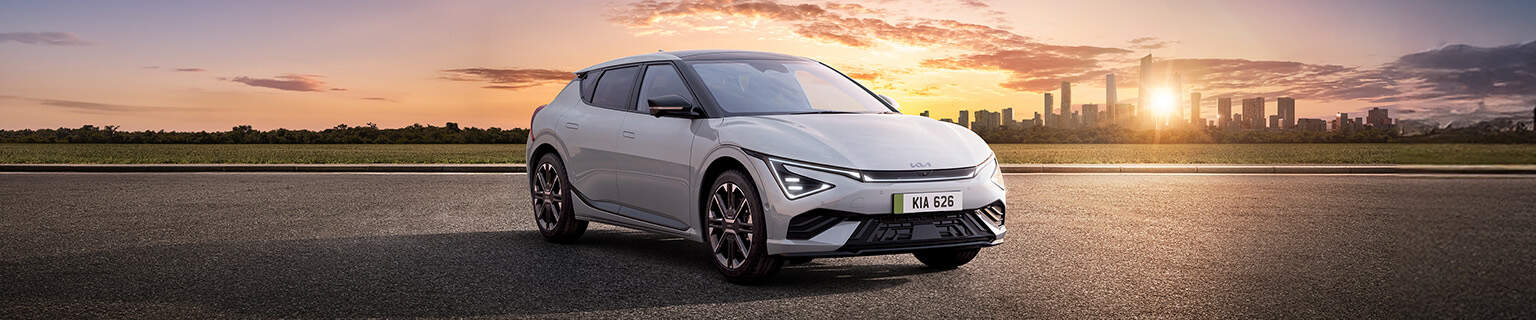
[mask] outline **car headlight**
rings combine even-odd
[[[994,184],[1003,190],[1007,189],[1005,184],[1004,179],[1003,173],[999,164],[995,156],[992,158],[993,172],[991,179]]]
[[[790,171],[790,167],[801,169],[818,171],[845,176],[857,180],[863,175],[857,171],[830,167],[775,158],[763,157],[771,167],[777,183],[788,198],[792,200],[834,188],[833,184],[808,177]]]

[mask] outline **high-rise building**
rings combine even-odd
[[[952,120],[954,119],[946,118],[941,118],[940,121],[950,123],[956,123]]]
[[[1268,127],[1277,129],[1281,128],[1282,118],[1279,114],[1275,115],[1271,115],[1268,117],[1269,121]]]
[[[963,127],[970,128],[970,123],[969,112],[966,110],[960,110],[958,114],[957,123],[958,124]]]
[[[1071,96],[1071,87],[1070,82],[1064,81],[1061,84],[1060,94],[1061,106],[1061,114],[1063,119],[1069,119],[1071,114],[1070,110],[1072,109]],[[1070,120],[1068,120],[1069,124],[1062,127],[1071,127]]]
[[[1242,127],[1246,129],[1261,129],[1265,128],[1265,114],[1264,98],[1258,96],[1257,98],[1245,99],[1242,101],[1243,105],[1243,112],[1244,118],[1249,120]]]
[[[1047,120],[1052,117],[1053,113],[1053,97],[1051,93],[1044,93],[1044,115],[1041,119],[1041,126],[1048,126],[1055,125],[1054,121]]]
[[[1138,73],[1139,78],[1137,91],[1138,99],[1136,106],[1142,110],[1148,110],[1152,85],[1151,69],[1153,61],[1152,55],[1149,54],[1140,59],[1140,63]],[[1137,116],[1143,119],[1150,118],[1150,114],[1138,114]]]
[[[1196,92],[1190,94],[1190,113],[1189,118],[1191,126],[1199,126],[1205,123],[1201,117],[1201,93]]]
[[[1106,123],[1114,123],[1118,116],[1114,107],[1118,103],[1115,76],[1112,72],[1111,73],[1106,74],[1106,98],[1105,107],[1107,115],[1104,119]]]
[[[1082,121],[1083,127],[1091,128],[1099,125],[1099,105],[1095,104],[1084,104],[1082,107]]]
[[[1044,123],[1040,113],[1039,112],[1035,112],[1034,114],[1034,118],[1032,120],[1032,126],[1037,127],[1043,126]]]
[[[1185,121],[1175,120],[1178,119],[1187,119],[1187,117],[1182,115],[1185,111],[1181,107],[1183,104],[1182,78],[1180,73],[1176,71],[1172,71],[1173,66],[1171,61],[1169,64],[1173,94],[1175,100],[1172,106],[1170,106],[1174,111],[1169,115],[1168,124],[1171,126],[1181,126]]]
[[[1295,99],[1290,97],[1281,97],[1276,99],[1277,105],[1277,113],[1281,118],[1281,128],[1286,129],[1292,129],[1296,127],[1297,123],[1295,112]]]
[[[1350,125],[1350,119],[1347,113],[1338,113],[1334,126],[1335,131],[1345,132],[1349,131]]]
[[[998,114],[987,110],[977,110],[974,114],[974,120],[971,124],[971,130],[978,132],[982,132],[997,129],[998,125]]]
[[[1075,128],[1079,124],[1074,118],[1072,110],[1071,105],[1065,103],[1067,100],[1064,99],[1060,109],[1061,114],[1058,120],[1058,127],[1065,128]]]
[[[1368,111],[1367,114],[1366,123],[1370,126],[1377,129],[1383,129],[1388,128],[1391,124],[1388,115],[1388,109],[1374,107]]]
[[[1232,125],[1231,98],[1219,98],[1217,107],[1218,111],[1217,127],[1223,128],[1227,128]]]
[[[1015,122],[1014,117],[1013,108],[1004,108],[1002,111],[1002,127],[1006,128],[1010,128],[1015,126]]]
[[[927,110],[925,110],[920,113],[920,116],[925,117],[929,117],[930,115],[929,111]]]
[[[1298,119],[1296,130],[1311,132],[1322,132],[1327,131],[1328,122],[1321,119]]]

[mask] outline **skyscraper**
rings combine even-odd
[[[1224,98],[1218,98],[1218,115],[1217,126],[1221,128],[1227,128],[1232,125],[1231,98]]]
[[[1012,128],[1015,124],[1014,116],[1013,112],[1013,108],[1004,108],[1002,111],[1002,122],[1001,126],[1005,128]]]
[[[1189,116],[1190,124],[1197,127],[1205,123],[1201,117],[1201,108],[1200,103],[1202,97],[1201,93],[1195,92],[1197,93],[1191,93],[1190,100],[1190,114]]]
[[[1186,116],[1178,116],[1186,111],[1179,107],[1184,104],[1182,100],[1184,98],[1182,88],[1182,78],[1180,73],[1172,70],[1172,62],[1170,62],[1169,67],[1171,75],[1171,81],[1173,93],[1175,100],[1172,106],[1169,106],[1174,110],[1173,114],[1169,114],[1168,125],[1173,126],[1180,126],[1182,121],[1174,120],[1177,119],[1186,119]]]
[[[1376,129],[1382,129],[1390,127],[1390,120],[1388,117],[1388,109],[1374,107],[1368,111],[1368,114],[1366,118],[1366,123]]]
[[[958,116],[957,120],[959,125],[963,127],[970,128],[970,123],[969,114],[967,110],[960,110]]]
[[[1243,116],[1248,120],[1243,127],[1247,129],[1262,129],[1266,127],[1265,120],[1265,113],[1264,98],[1260,97],[1247,99],[1243,99]]]
[[[1072,105],[1071,102],[1071,91],[1070,82],[1064,81],[1061,84],[1060,95],[1061,93],[1061,111],[1062,119],[1070,119]],[[1064,122],[1070,123],[1068,125],[1062,127],[1071,127],[1070,120]]]
[[[1151,93],[1150,87],[1152,86],[1151,68],[1153,61],[1153,57],[1149,54],[1140,59],[1140,64],[1138,72],[1139,79],[1137,91],[1138,99],[1136,107],[1143,112],[1139,113],[1138,117],[1145,121],[1150,121],[1153,116],[1146,111],[1150,110],[1149,97]]]
[[[1095,104],[1084,104],[1082,107],[1082,121],[1083,127],[1091,128],[1099,125],[1099,105]]]
[[[1107,114],[1105,122],[1113,124],[1118,116],[1114,107],[1118,103],[1115,79],[1115,75],[1109,72],[1106,76],[1106,93],[1105,110]]]
[[[1052,117],[1053,113],[1053,97],[1051,93],[1044,93],[1044,115],[1041,119],[1041,126],[1046,126],[1055,125],[1054,121],[1048,120]]]
[[[1297,121],[1295,114],[1295,100],[1290,97],[1277,98],[1277,113],[1281,118],[1281,128],[1288,129],[1294,129],[1297,125]]]

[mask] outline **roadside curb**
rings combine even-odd
[[[467,173],[509,173],[526,172],[526,167],[521,164],[0,164],[0,172],[384,172],[444,172]]]
[[[1156,164],[1134,165],[1084,165],[1062,164],[1002,164],[1003,173],[1177,173],[1248,174],[1536,174],[1536,166],[1530,165],[1172,165]]]
[[[1467,174],[1536,174],[1536,165],[1182,165],[1160,164],[1002,164],[1003,173],[1128,173],[1135,174],[1158,173],[1193,174],[1203,173],[1220,174]],[[527,172],[523,164],[0,164],[0,172],[371,172],[388,173],[392,172],[495,173],[512,173]]]

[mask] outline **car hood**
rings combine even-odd
[[[798,115],[743,116],[725,118],[720,125],[721,141],[766,154],[790,159],[864,170],[912,170],[958,168],[978,165],[993,154],[988,145],[975,134],[966,128],[925,117],[895,114],[806,114]]]

